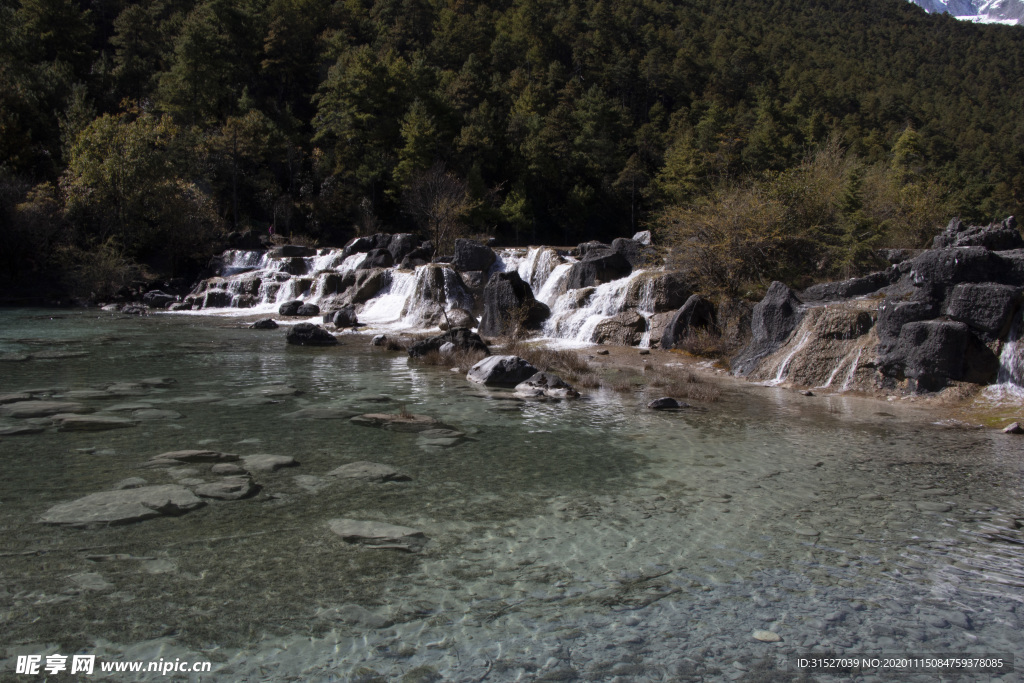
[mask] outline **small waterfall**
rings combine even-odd
[[[538,293],[535,289],[535,298],[552,308],[559,297],[565,293],[565,284],[569,271],[573,264],[571,263],[562,263],[554,267],[549,274],[546,280],[542,285]]]
[[[807,328],[798,342],[786,356],[780,364],[775,377],[764,384],[770,386],[775,386],[781,384],[785,379],[790,364],[793,359],[807,344],[811,340],[813,329]]]
[[[220,272],[220,277],[228,277],[239,274],[261,269],[265,266],[266,252],[254,250],[229,250],[224,252]]]
[[[840,390],[842,392],[848,391],[855,375],[863,349],[864,348],[859,348],[850,366],[850,369]]]
[[[639,345],[640,348],[650,348],[651,336],[652,318],[655,312],[655,279],[652,277],[645,279],[640,289],[637,311],[644,319],[646,327]]]
[[[597,324],[625,310],[625,302],[632,283],[644,274],[643,270],[635,272],[628,277],[601,284],[596,287],[588,297],[581,299],[581,290],[570,290],[558,297],[551,309],[551,316],[545,324],[543,331],[544,336],[580,343],[592,343]]]
[[[1007,399],[1019,400],[1024,397],[1024,341],[1020,338],[1024,330],[1024,307],[1016,315],[1011,326],[1007,339],[1003,344],[999,358],[999,367],[996,384],[986,387],[985,394],[988,398],[996,400]]]
[[[395,271],[392,275],[391,283],[386,286],[374,297],[367,302],[358,316],[360,322],[375,326],[395,326],[402,322],[410,297],[415,293],[417,278],[416,273],[412,272]]]

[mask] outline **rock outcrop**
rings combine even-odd
[[[514,387],[529,379],[538,372],[537,368],[525,360],[517,356],[509,355],[499,355],[486,358],[475,364],[469,371],[466,380],[487,386],[497,386]]]
[[[530,285],[523,281],[518,272],[513,271],[492,274],[484,290],[484,311],[478,328],[481,335],[496,336],[513,332],[520,326],[526,329],[536,329],[550,314],[550,309],[544,304],[536,300]]]
[[[308,346],[333,346],[339,343],[337,339],[322,327],[311,323],[299,323],[293,327],[287,332],[286,339],[289,344]]]
[[[453,344],[452,350],[467,352],[479,352],[489,356],[489,348],[479,335],[466,328],[455,328],[435,337],[417,342],[411,346],[408,351],[410,357],[421,357],[432,351],[439,351],[444,344]]]

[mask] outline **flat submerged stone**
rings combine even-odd
[[[249,471],[255,471],[272,472],[283,467],[287,467],[298,466],[299,464],[293,457],[268,454],[256,454],[242,457],[243,467]]]
[[[0,407],[0,415],[22,419],[38,417],[46,417],[61,413],[85,413],[91,410],[79,403],[71,402],[47,401],[31,401],[20,401],[9,403]]]
[[[328,475],[343,478],[377,482],[394,481],[410,481],[409,476],[388,465],[366,461],[358,461],[341,466],[329,472]]]
[[[348,542],[376,548],[395,549],[404,550],[410,552],[419,552],[428,540],[424,533],[416,529],[374,521],[363,521],[344,518],[338,518],[327,521],[330,530]]]
[[[351,418],[351,422],[366,426],[390,429],[394,431],[411,432],[419,432],[434,428],[440,424],[436,419],[424,415],[404,414],[384,414],[368,413]]]
[[[58,431],[104,431],[135,426],[135,422],[127,418],[90,415],[60,415],[57,420],[59,424]]]
[[[43,514],[39,521],[44,524],[78,527],[125,524],[144,520],[164,515],[181,515],[206,504],[185,487],[170,484],[94,493],[73,501],[53,506]]]

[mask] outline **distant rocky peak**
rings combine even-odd
[[[930,13],[947,13],[961,20],[983,23],[996,23],[1018,25],[1024,22],[1024,0],[909,0]]]

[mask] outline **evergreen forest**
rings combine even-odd
[[[360,233],[412,231],[432,239],[443,254],[456,236],[496,236],[500,243],[568,245],[650,230],[707,289],[743,294],[778,278],[795,284],[852,275],[877,266],[880,248],[921,248],[954,214],[976,223],[1001,219],[1024,209],[1024,27],[976,25],[925,12],[903,0],[275,0],[0,0],[0,278],[9,292],[17,285],[96,299],[137,278],[192,277],[232,233],[274,234],[309,244],[339,244]]]

